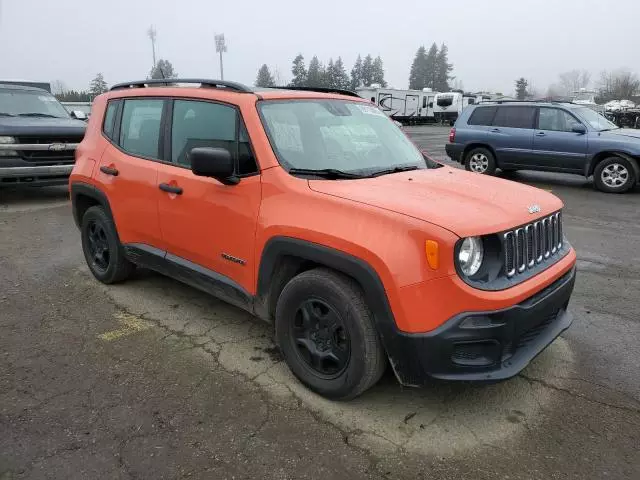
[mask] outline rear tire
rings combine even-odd
[[[292,372],[302,383],[315,392],[330,399],[345,400],[355,398],[374,385],[381,378],[386,366],[384,350],[374,325],[373,315],[366,304],[362,291],[352,279],[327,269],[320,268],[300,273],[286,285],[277,302],[275,321],[276,339],[286,362]]]
[[[637,181],[635,168],[630,161],[621,157],[613,156],[605,159],[598,163],[594,172],[594,183],[597,189],[606,193],[623,193],[634,187]]]
[[[493,155],[487,148],[475,148],[467,153],[464,164],[467,171],[489,175],[495,174],[496,168],[496,163]]]
[[[130,276],[135,267],[125,257],[123,248],[119,241],[116,229],[112,219],[101,206],[93,206],[86,211],[82,219],[81,227],[82,247],[87,264],[94,277],[103,283],[110,284],[123,281]]]

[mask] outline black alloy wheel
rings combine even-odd
[[[347,367],[351,356],[351,348],[350,339],[344,321],[336,310],[323,300],[316,298],[311,298],[301,303],[298,308],[293,322],[290,323],[291,327],[290,335],[295,344],[297,353],[304,362],[315,374],[327,379],[336,378],[342,374]]]

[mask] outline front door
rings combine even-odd
[[[224,281],[231,280],[250,292],[254,290],[254,257],[255,235],[261,197],[261,181],[244,124],[235,107],[212,102],[189,100],[174,100],[171,111],[171,163],[159,165],[156,191],[160,192],[159,208],[161,229],[167,252],[167,259],[187,266],[204,268],[205,275],[221,275]],[[236,161],[236,171],[241,180],[237,185],[227,186],[214,179],[194,175],[190,169],[188,153],[193,147],[213,147],[228,149]]]
[[[586,134],[573,132],[572,127],[576,124],[582,123],[567,111],[558,108],[546,107],[540,107],[538,117],[537,128],[534,133],[533,150],[537,164],[545,169],[562,171],[583,172],[587,157],[588,140]]]
[[[158,212],[157,168],[160,157],[160,129],[164,101],[159,99],[133,98],[122,100],[113,100],[108,103],[106,119],[115,119],[114,124],[104,129],[103,133],[110,141],[102,155],[96,178],[107,195],[118,233],[121,242],[149,245],[159,249],[163,249]]]

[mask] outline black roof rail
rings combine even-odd
[[[545,99],[523,100],[505,100],[498,99],[494,100],[483,100],[477,104],[484,103],[500,104],[507,103],[545,103],[572,104],[576,104],[575,102],[568,100],[551,100]]]
[[[229,81],[206,79],[195,79],[189,78],[185,79],[179,78],[172,78],[170,79],[149,79],[129,82],[125,82],[113,85],[110,89],[110,91],[132,88],[143,88],[156,85],[163,86],[161,85],[168,86],[179,83],[198,84],[202,87],[222,88],[244,93],[253,93],[252,89],[240,83]]]
[[[279,86],[275,87],[269,87],[269,88],[285,90],[304,91],[316,92],[323,93],[333,93],[348,96],[356,97],[360,98],[356,92],[349,90],[337,88],[323,87],[285,86]]]

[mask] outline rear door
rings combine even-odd
[[[587,157],[587,150],[588,144],[587,135],[573,132],[572,128],[574,124],[583,124],[570,113],[560,108],[548,107],[539,107],[537,126],[534,134],[533,145],[533,151],[536,164],[545,169],[562,171],[583,172]]]
[[[161,124],[164,106],[163,99],[143,98],[129,98],[122,100],[111,100],[108,104],[102,133],[110,141],[102,156],[96,178],[107,195],[118,233],[121,242],[143,244],[163,249],[159,223],[158,208],[159,195],[156,183],[158,171],[158,161],[161,157]]]
[[[491,126],[488,130],[488,142],[496,153],[498,166],[516,167],[523,167],[534,164],[532,160],[533,136],[536,107],[525,105],[499,105]]]

